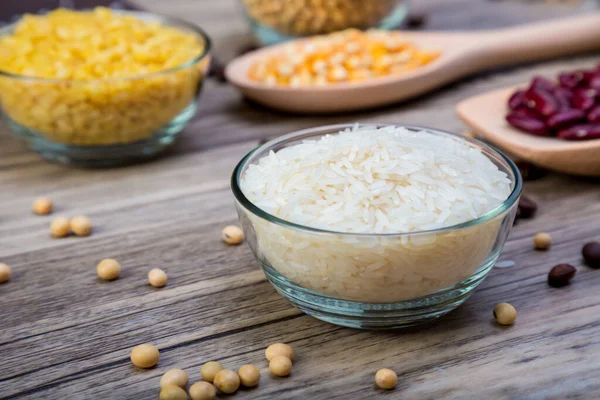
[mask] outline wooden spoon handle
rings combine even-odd
[[[489,67],[527,62],[591,51],[600,49],[600,13],[596,12],[583,16],[573,17],[498,30],[491,31],[482,35],[480,44],[479,53],[481,62],[480,67]]]

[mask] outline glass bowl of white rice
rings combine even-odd
[[[244,157],[233,172],[232,187],[240,220],[248,242],[266,276],[280,294],[306,313],[334,324],[365,329],[384,329],[408,326],[433,320],[461,305],[489,273],[500,253],[513,223],[522,186],[522,179],[516,166],[507,156],[480,141],[429,128],[384,124],[348,124],[326,126],[294,132],[263,144]]]

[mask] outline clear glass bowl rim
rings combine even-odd
[[[495,218],[510,209],[519,198],[522,190],[523,182],[519,169],[513,161],[501,151],[481,141],[453,133],[433,128],[411,125],[392,123],[364,123],[358,124],[360,127],[369,126],[377,127],[390,126],[402,127],[412,130],[424,130],[435,134],[446,135],[466,142],[475,147],[484,149],[497,156],[508,165],[512,173],[510,177],[515,184],[507,199],[491,210],[479,217],[465,222],[438,229],[399,233],[357,233],[328,230],[310,227],[282,219],[266,212],[255,205],[248,199],[242,191],[240,185],[241,174],[252,155],[258,152],[301,139],[315,136],[320,133],[324,134],[342,130],[356,126],[357,124],[352,124],[334,124],[299,130],[279,137],[263,144],[250,151],[236,166],[231,176],[231,187],[235,198],[245,209],[260,218],[272,223],[293,229],[321,235],[332,235],[352,237],[379,238],[391,238],[432,234],[447,232],[466,228],[481,224]]]
[[[200,37],[204,42],[204,48],[201,54],[181,64],[164,70],[131,76],[93,79],[72,79],[48,78],[29,76],[11,73],[0,69],[0,76],[12,78],[20,80],[52,84],[61,83],[81,84],[126,82],[146,79],[168,74],[188,68],[200,62],[209,54],[212,47],[212,41],[206,32],[196,25],[175,17],[140,11],[116,10],[113,9],[112,12],[126,15],[141,17],[151,20],[168,23],[172,25],[179,25],[188,29]],[[0,37],[9,33],[22,20],[20,19],[10,24],[0,27]],[[91,11],[91,9],[85,9],[77,11]]]

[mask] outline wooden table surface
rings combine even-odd
[[[342,328],[308,317],[281,298],[266,281],[247,246],[228,247],[219,240],[222,227],[237,222],[228,180],[235,163],[262,139],[305,127],[348,121],[384,121],[425,125],[459,132],[465,130],[453,112],[454,103],[473,94],[525,81],[534,73],[553,74],[563,69],[589,66],[600,60],[597,54],[495,71],[469,78],[412,102],[362,113],[324,117],[283,115],[243,101],[233,88],[210,80],[205,87],[198,115],[171,152],[154,162],[119,169],[99,170],[73,169],[45,162],[0,128],[0,261],[13,266],[13,279],[0,287],[0,399],[157,399],[159,379],[164,371],[176,367],[185,369],[196,382],[201,364],[214,359],[233,369],[247,362],[258,365],[264,375],[258,389],[239,391],[235,399],[483,399],[600,399],[600,273],[582,265],[580,249],[587,240],[600,240],[600,182],[553,174],[525,185],[525,192],[541,203],[537,218],[519,223],[512,231],[500,260],[515,260],[514,268],[495,268],[466,304],[430,326],[402,331],[372,332]],[[454,0],[428,1],[417,4],[429,14],[427,29],[446,29],[496,27],[583,11],[572,4],[543,6],[510,1]],[[145,0],[142,6],[187,18],[207,28],[214,37],[219,57],[227,60],[249,37],[234,0]],[[29,206],[37,195],[49,196],[56,204],[55,215],[88,215],[94,221],[95,233],[87,238],[51,239],[48,234],[49,217],[32,216]],[[289,342],[298,354],[291,377],[282,379],[270,377],[263,352],[268,343]],[[133,368],[128,358],[131,347],[144,342],[152,342],[162,351],[159,367],[144,371]],[[551,266],[565,261],[581,267],[572,285],[561,289],[549,288],[545,277]],[[495,303],[509,301],[519,310],[517,325],[505,329],[493,323],[491,311]],[[119,259],[124,268],[119,280],[108,283],[96,279],[95,264],[107,257]],[[398,371],[399,385],[395,391],[383,392],[373,387],[374,371],[385,366]],[[170,284],[161,290],[147,286],[146,272],[155,266],[167,270]],[[547,231],[555,238],[550,252],[533,252],[531,238],[537,231]]]

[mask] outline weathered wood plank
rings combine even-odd
[[[551,75],[563,69],[587,67],[600,60],[596,54],[484,73],[458,82],[416,100],[399,105],[347,115],[310,117],[278,113],[244,101],[232,87],[208,80],[198,115],[172,151],[154,162],[124,168],[104,170],[73,169],[47,164],[0,128],[0,260],[13,266],[13,280],[0,286],[0,399],[156,399],[161,373],[172,367],[185,368],[195,382],[201,364],[214,358],[234,369],[247,362],[259,365],[264,376],[258,389],[239,391],[237,399],[353,399],[376,398],[419,399],[551,399],[600,397],[599,360],[600,348],[600,273],[581,265],[580,246],[590,239],[600,240],[600,182],[552,174],[540,180],[526,183],[525,191],[541,203],[538,217],[515,225],[500,259],[516,261],[514,268],[495,269],[465,305],[431,326],[396,332],[365,332],[332,326],[304,315],[280,297],[265,279],[247,246],[227,247],[219,239],[222,227],[236,220],[228,179],[235,163],[261,139],[312,126],[332,123],[384,121],[424,125],[457,132],[465,130],[452,110],[456,102],[479,92],[527,81],[533,73]],[[427,0],[415,6],[429,12],[429,29],[467,29],[504,26],[583,10],[570,5],[545,7],[517,2],[489,2],[481,0]],[[181,16],[206,27],[215,38],[217,56],[227,61],[247,39],[247,28],[234,1],[184,0],[171,1],[137,0],[151,9]],[[47,235],[50,218],[31,215],[32,199],[44,194],[56,201],[56,215],[86,214],[92,218],[97,231],[89,238],[52,239]],[[277,340],[293,344],[298,355],[291,378],[283,379],[270,377],[263,348]],[[129,364],[129,349],[142,342],[154,342],[162,351],[158,368],[140,372]],[[573,285],[558,290],[546,286],[546,275],[552,265],[565,261],[580,267]],[[520,314],[516,326],[505,329],[492,323],[491,308],[501,300],[513,303]],[[108,256],[119,259],[124,267],[121,279],[111,283],[99,282],[95,275],[95,263]],[[373,373],[383,366],[399,372],[400,385],[394,392],[383,392],[373,387]],[[146,271],[158,265],[169,272],[169,286],[155,290],[146,284]],[[549,252],[535,252],[530,240],[537,231],[551,232],[555,243]]]

